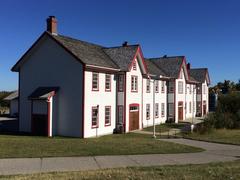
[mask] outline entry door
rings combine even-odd
[[[182,121],[183,119],[183,102],[178,102],[178,120]]]
[[[135,105],[130,105],[129,116],[129,131],[131,131],[139,129],[139,105],[133,104]]]

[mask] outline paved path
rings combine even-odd
[[[162,165],[185,164],[196,164],[213,162],[224,161],[231,161],[236,160],[240,158],[240,146],[218,144],[184,139],[162,139],[160,140],[178,143],[200,147],[206,149],[206,151],[198,153],[172,154],[160,154],[138,155],[107,156],[80,157],[70,157],[48,158],[36,158],[14,159],[0,159],[0,175],[18,174],[37,173],[43,172],[64,171],[71,171],[92,170],[108,168],[112,168],[132,166],[147,166]]]

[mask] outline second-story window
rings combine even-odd
[[[163,81],[161,81],[161,92],[164,93],[165,91],[165,82]]]
[[[183,94],[183,83],[184,82],[180,81],[178,83],[178,92],[179,94]]]
[[[95,72],[93,72],[92,75],[92,90],[94,91],[98,91],[99,89],[99,74]]]
[[[159,91],[159,81],[157,79],[155,82],[155,92],[158,93]]]
[[[119,75],[118,78],[118,91],[121,92],[123,91],[124,83],[124,75]]]
[[[133,70],[137,70],[136,64],[136,60],[134,60],[133,63]]]
[[[147,79],[146,84],[146,92],[149,93],[150,93],[151,85],[150,83],[150,79]]]
[[[105,77],[105,91],[111,91],[111,75],[110,74],[106,74]]]
[[[131,76],[131,91],[133,92],[137,92],[138,90],[138,77],[136,76]]]
[[[173,93],[174,91],[175,85],[174,81],[171,81],[169,82],[168,93]]]

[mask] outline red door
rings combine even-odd
[[[178,120],[181,121],[183,120],[183,102],[178,102]]]

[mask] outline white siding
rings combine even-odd
[[[132,104],[139,104],[139,129],[143,128],[142,127],[142,78],[143,80],[142,75],[140,68],[139,63],[138,61],[136,64],[137,69],[135,70],[131,70],[130,72],[126,72],[126,108],[125,106],[126,112],[126,132],[130,131],[129,130],[129,105]],[[133,75],[138,77],[138,91],[136,92],[131,92],[131,76]]]
[[[153,84],[153,80],[151,80],[150,87],[150,93],[147,93],[146,88],[147,79],[145,78],[143,78],[143,127],[153,126],[153,88],[154,88]],[[158,124],[163,123],[166,121],[167,115],[167,92],[166,82],[164,80],[164,93],[161,92],[161,82],[163,82],[159,80],[159,92],[157,93],[155,93],[155,103],[158,103],[159,105],[159,116],[157,117],[155,117],[155,123]],[[150,104],[150,119],[147,120],[146,117],[146,104]],[[161,115],[161,104],[164,103],[165,105],[165,115],[163,118]]]
[[[53,135],[73,136],[77,137],[81,137],[82,123],[82,81],[83,69],[81,64],[54,41],[52,39],[44,37],[33,53],[28,57],[28,61],[21,67],[19,75],[20,75],[20,131],[31,132],[31,103],[28,97],[35,89],[41,86],[56,86],[61,87],[54,98],[53,105]]]
[[[85,108],[84,117],[85,121],[84,122],[84,137],[94,137],[103,135],[108,134],[112,134],[115,127],[116,121],[116,86],[115,75],[111,73],[111,91],[106,93],[105,88],[105,73],[99,73],[99,90],[97,91],[92,91],[92,72],[90,71],[85,71],[85,97],[84,104]],[[98,124],[98,128],[92,128],[92,107],[94,106],[99,106]],[[105,126],[105,106],[111,106],[111,125],[109,126]]]

